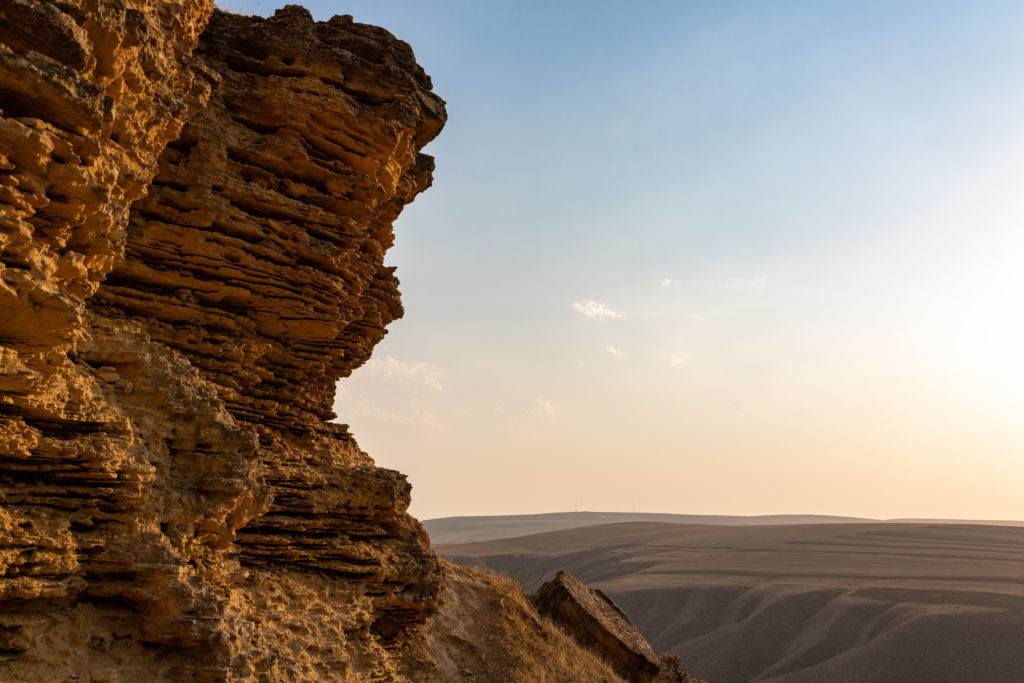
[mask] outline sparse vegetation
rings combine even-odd
[[[582,647],[570,636],[550,621],[539,616],[523,593],[519,583],[514,576],[484,576],[495,589],[500,609],[506,617],[502,624],[509,647],[510,660],[509,681],[535,681],[539,683],[576,683],[583,681],[598,683],[622,683],[622,679],[596,655]]]
[[[410,681],[421,683],[437,681],[489,683],[626,683],[599,655],[584,647],[552,621],[538,614],[515,575],[486,573],[444,560],[447,586],[440,611],[423,629],[419,646],[413,646],[405,672]],[[662,658],[662,672],[656,680],[660,683],[707,683],[689,678],[678,656],[667,655]]]

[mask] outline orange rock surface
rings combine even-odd
[[[335,381],[366,361],[388,323],[402,314],[396,279],[383,260],[398,212],[431,182],[432,159],[418,152],[445,123],[444,107],[408,46],[381,29],[353,23],[348,16],[317,24],[304,9],[289,6],[268,20],[215,12],[207,0],[0,0],[0,671],[0,680],[404,680],[400,662],[408,635],[436,609],[441,588],[440,568],[420,525],[406,514],[411,489],[402,475],[376,466],[330,413]]]

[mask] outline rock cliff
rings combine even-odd
[[[431,180],[432,160],[418,151],[442,129],[446,112],[408,46],[384,31],[340,17],[318,24],[300,7],[287,7],[268,20],[214,12],[210,0],[0,0],[0,680],[402,680],[403,649],[411,631],[437,609],[441,571],[420,525],[406,514],[411,489],[401,474],[376,467],[330,411],[335,381],[365,362],[389,322],[402,314],[396,279],[384,262],[394,218]]]

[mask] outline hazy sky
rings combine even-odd
[[[448,127],[427,150],[438,158],[435,185],[402,214],[389,264],[397,265],[407,311],[365,367],[339,386],[337,412],[379,464],[406,472],[414,486],[412,513],[419,517],[583,510],[745,514],[814,513],[891,517],[1024,518],[1024,6],[1018,1],[714,2],[431,2],[368,0],[308,3],[318,20],[344,13],[388,29],[411,44],[449,108]],[[275,5],[249,3],[263,15]]]

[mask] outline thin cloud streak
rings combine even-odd
[[[545,415],[552,415],[558,411],[558,407],[550,401],[538,398],[535,402],[534,411],[535,412]]]
[[[373,358],[363,366],[363,372],[371,376],[382,376],[388,378],[403,379],[425,385],[439,391],[443,389],[444,372],[432,364],[421,362],[410,363],[399,360],[389,355],[382,359]]]
[[[622,314],[609,308],[602,302],[598,302],[594,300],[587,300],[584,302],[572,302],[572,308],[582,315],[589,318],[601,321],[609,319],[620,319],[624,317]]]
[[[339,412],[339,419],[349,423],[365,420],[431,432],[442,432],[447,431],[431,411],[420,407],[414,401],[411,413],[403,414],[384,409],[374,400],[366,398],[350,399],[348,393],[339,387],[335,403],[336,408]]]

